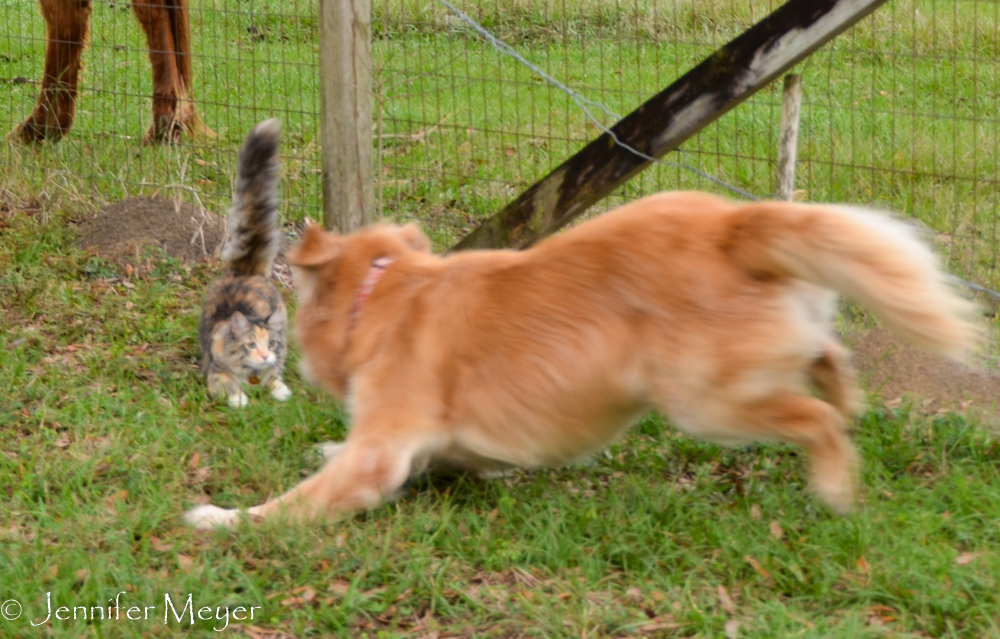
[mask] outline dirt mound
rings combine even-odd
[[[908,394],[916,400],[915,405],[922,413],[935,413],[948,410],[972,410],[994,422],[1000,421],[1000,373],[972,368],[923,351],[904,342],[884,329],[873,328],[844,339],[853,351],[855,364],[859,370],[862,388],[878,395],[890,406]]]
[[[79,247],[94,250],[102,258],[112,263],[137,265],[148,247],[160,249],[172,257],[188,263],[200,261],[206,257],[217,255],[225,236],[225,220],[217,215],[186,203],[178,203],[163,197],[133,197],[112,204],[79,225]]]

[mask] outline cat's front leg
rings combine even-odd
[[[234,377],[226,373],[217,372],[219,373],[209,373],[207,377],[207,383],[209,395],[214,398],[221,396],[225,396],[229,405],[236,408],[241,408],[247,406],[249,402],[247,395],[243,392],[240,381]]]
[[[275,376],[266,382],[266,385],[270,391],[271,395],[277,400],[283,402],[290,398],[292,393],[285,383],[281,379],[279,376]]]

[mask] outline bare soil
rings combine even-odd
[[[133,197],[109,205],[93,217],[79,224],[79,247],[93,250],[99,257],[116,264],[137,266],[148,253],[148,248],[160,249],[170,256],[186,263],[198,262],[211,257],[217,257],[226,233],[224,218],[188,203],[181,203],[162,197]]]
[[[903,341],[885,329],[873,328],[845,337],[845,342],[853,351],[855,364],[860,374],[861,386],[890,407],[911,399],[912,405],[921,413],[932,414],[950,411],[970,411],[994,423],[1000,422],[1000,373],[982,368],[973,368],[923,351]]]

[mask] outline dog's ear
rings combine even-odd
[[[431,245],[429,240],[416,223],[410,223],[398,229],[403,238],[410,247],[421,252],[431,252]]]
[[[317,224],[310,222],[306,227],[302,239],[290,249],[286,256],[286,260],[290,265],[302,267],[315,267],[328,262],[340,255],[340,247],[334,235],[326,232]]]

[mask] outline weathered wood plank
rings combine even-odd
[[[370,0],[320,0],[319,15],[320,36],[319,51],[321,98],[321,129],[324,227],[343,233],[349,232],[375,221],[373,174],[372,104]]]
[[[672,150],[827,42],[888,0],[791,0],[719,50],[620,121],[611,129],[621,142],[649,156],[659,157]],[[604,133],[477,228],[452,249],[511,247],[523,248],[556,231],[651,163],[616,144],[608,133]]]

